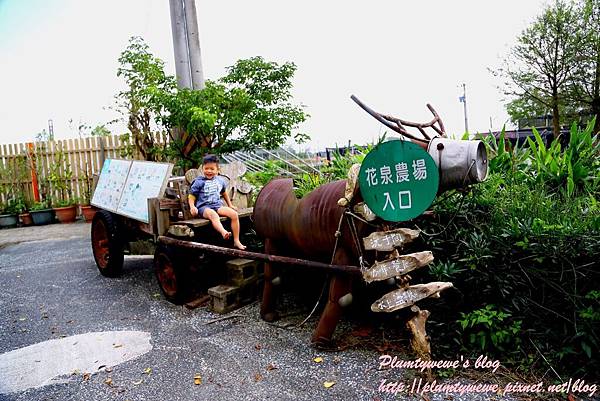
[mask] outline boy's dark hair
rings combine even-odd
[[[208,154],[203,157],[203,164],[210,163],[219,163],[219,159],[216,155],[212,154]]]

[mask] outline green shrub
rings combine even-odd
[[[498,351],[504,351],[517,348],[521,345],[521,340],[520,336],[522,320],[513,320],[510,313],[497,309],[496,305],[489,304],[483,308],[472,311],[468,313],[461,313],[461,318],[458,320],[464,333],[468,335],[468,344],[477,347],[481,352]]]
[[[589,138],[589,126],[583,130],[572,128],[569,145],[563,149],[554,144],[547,147],[537,140],[527,148],[506,149],[504,138],[486,140],[490,156],[490,175],[486,181],[471,188],[469,192],[450,192],[439,198],[432,207],[438,219],[418,221],[425,242],[434,253],[436,262],[427,273],[433,278],[451,280],[461,295],[439,306],[442,311],[431,316],[443,325],[434,325],[432,336],[439,336],[438,343],[450,343],[458,330],[460,347],[493,353],[502,351],[522,367],[534,363],[533,368],[548,368],[539,352],[556,368],[571,374],[597,372],[600,365],[598,355],[600,348],[600,270],[600,211],[598,177],[600,173],[598,146]],[[510,342],[506,334],[519,338],[520,343]],[[450,354],[457,350],[445,349]]]
[[[269,160],[265,162],[262,171],[254,172],[248,172],[243,176],[246,180],[259,189],[263,187],[267,183],[274,178],[280,175],[280,171],[283,169],[282,162]]]

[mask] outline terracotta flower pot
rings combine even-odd
[[[97,208],[93,206],[89,205],[81,205],[81,213],[84,218],[84,219],[87,223],[91,222],[93,218],[97,211]]]
[[[28,211],[27,213],[23,213],[19,215],[19,217],[23,226],[28,226],[33,225],[33,220],[31,215]]]
[[[57,219],[62,223],[71,223],[75,221],[77,216],[77,209],[75,205],[72,206],[62,207],[53,208],[55,212]]]

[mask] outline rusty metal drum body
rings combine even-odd
[[[253,218],[257,234],[263,238],[268,238],[279,248],[284,252],[299,255],[309,259],[330,263],[336,240],[335,234],[345,209],[338,205],[337,201],[344,196],[345,180],[337,181],[323,185],[319,187],[301,199],[297,199],[294,193],[292,179],[275,179],[268,183],[259,194],[255,204]],[[356,256],[356,251],[351,238],[347,230],[342,229],[342,236],[337,246]]]
[[[256,201],[253,214],[256,232],[265,240],[265,253],[282,254],[333,264],[357,265],[358,260],[357,251],[345,220],[342,220],[345,208],[338,205],[338,200],[344,196],[347,181],[336,181],[319,187],[301,199],[297,199],[294,192],[292,179],[276,179],[268,183],[261,191]],[[351,298],[353,278],[350,274],[337,273],[330,276],[327,303],[312,337],[313,344],[327,346],[331,343],[333,333],[342,314],[344,302],[340,301],[343,297]],[[276,320],[277,316],[274,306],[274,288],[279,282],[278,271],[271,263],[265,263],[265,282],[261,307],[261,316],[268,321]],[[340,226],[341,235],[336,246],[336,232]],[[361,232],[365,228],[359,224],[357,228]]]

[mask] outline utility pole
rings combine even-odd
[[[204,81],[201,56],[196,9],[194,0],[169,0],[170,6],[170,11],[176,70],[178,84],[179,88],[204,89]]]
[[[195,0],[183,0],[186,26],[188,48],[189,60],[193,89],[201,90],[205,88],[203,72],[201,53],[199,39],[199,34],[196,9]]]
[[[185,17],[182,0],[169,0],[172,32],[175,60],[175,64],[178,86],[181,88],[192,88],[192,84],[187,40]]]
[[[172,32],[174,48],[176,75],[179,88],[186,88],[200,90],[205,88],[203,73],[197,21],[196,9],[194,0],[169,0]],[[174,139],[182,139],[182,133],[178,128],[173,131]]]
[[[466,90],[466,84],[462,82],[463,94],[460,98],[459,96],[459,101],[463,103],[464,112],[464,116],[465,132],[469,132],[468,127],[467,109]]]

